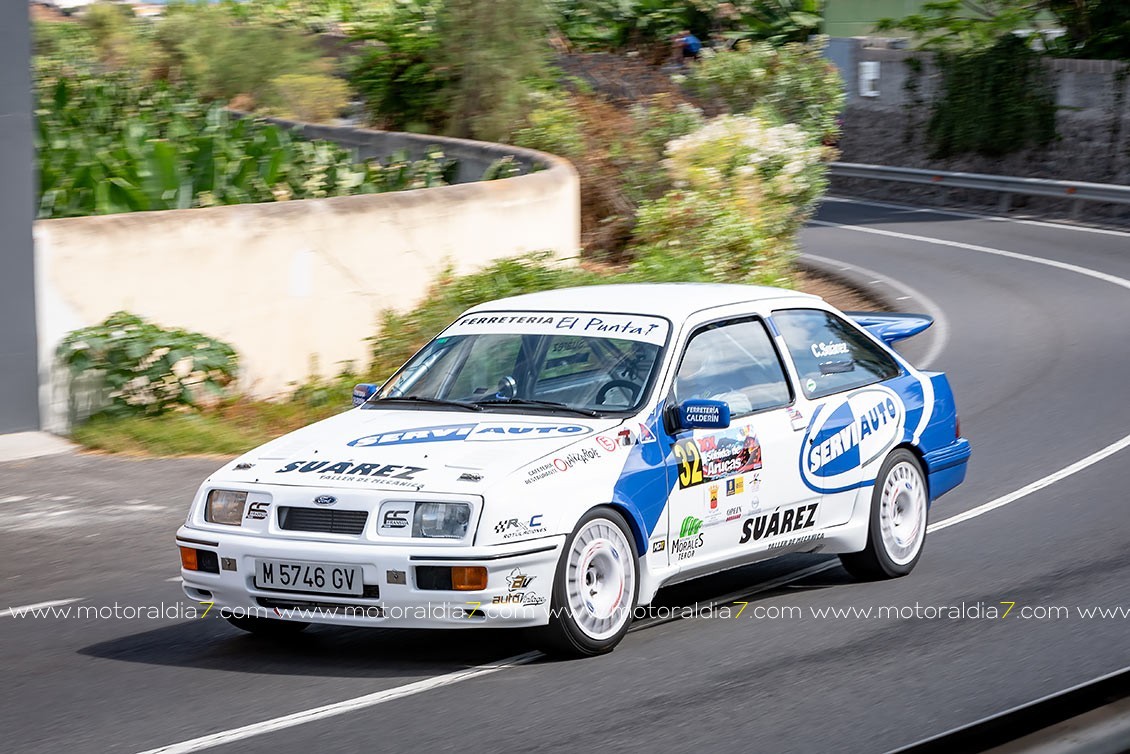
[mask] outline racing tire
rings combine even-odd
[[[308,627],[309,623],[305,622],[245,616],[239,617],[232,616],[224,618],[233,626],[254,635],[269,638],[281,638],[296,635]]]
[[[634,539],[623,516],[611,507],[597,507],[585,514],[565,542],[554,576],[549,624],[534,631],[534,640],[541,650],[551,656],[574,658],[595,656],[612,651],[628,631],[638,596],[639,582],[639,559]]]
[[[894,578],[910,574],[920,558],[925,544],[928,512],[928,493],[926,479],[917,457],[907,449],[900,448],[893,451],[885,460],[877,476],[872,495],[866,548],[860,552],[839,555],[844,570],[859,580],[880,580]]]

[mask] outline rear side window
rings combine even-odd
[[[816,398],[882,381],[897,376],[901,371],[894,359],[880,347],[839,316],[822,310],[795,309],[775,311],[772,318],[783,337],[796,366],[802,391],[809,398]]]

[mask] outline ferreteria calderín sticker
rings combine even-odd
[[[869,484],[873,475],[861,473],[861,469],[882,461],[886,454],[904,435],[905,407],[900,397],[888,388],[876,386],[855,391],[844,397],[834,398],[818,410],[806,433],[801,452],[800,467],[802,477],[809,488],[821,492],[837,492]]]

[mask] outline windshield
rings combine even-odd
[[[371,401],[396,400],[454,401],[479,405],[502,405],[534,413],[557,409],[599,413],[634,410],[640,406],[657,367],[670,325],[664,319],[613,314],[569,314],[538,312],[481,313],[463,317],[419,352],[373,397]]]

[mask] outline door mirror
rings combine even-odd
[[[722,401],[699,399],[690,399],[676,406],[675,414],[677,429],[723,429],[730,426],[730,408],[728,403]]]
[[[353,390],[352,397],[353,406],[357,407],[365,403],[377,390],[377,385],[368,383],[356,384]]]

